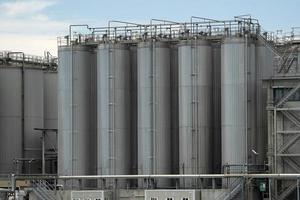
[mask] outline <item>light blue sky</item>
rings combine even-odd
[[[274,31],[280,29],[290,31],[290,27],[296,26],[300,26],[300,0],[285,0],[280,1],[274,0],[250,0],[246,1],[230,0],[174,0],[170,1],[156,0],[82,0],[77,1],[73,0],[0,0],[0,50],[21,50],[29,53],[42,55],[45,49],[52,51],[54,55],[56,51],[56,36],[67,34],[69,24],[80,23],[87,23],[93,26],[105,26],[108,20],[120,20],[138,22],[138,23],[147,22],[152,18],[156,18],[167,19],[175,21],[189,21],[191,15],[223,20],[226,19],[232,19],[234,15],[249,14],[258,19],[264,29]]]

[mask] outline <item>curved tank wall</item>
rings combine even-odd
[[[179,172],[179,128],[178,103],[179,99],[178,88],[178,46],[175,44],[171,45],[170,46],[170,68],[171,92],[171,132],[172,146],[171,150],[172,154],[172,173],[174,174],[178,174]]]
[[[137,63],[137,46],[130,46],[130,55],[131,75],[131,125],[131,174],[138,174],[138,169],[137,171],[138,165],[138,149],[137,128],[137,119],[138,115],[137,110]]]
[[[213,87],[213,143],[211,151],[213,152],[213,173],[217,173],[217,174],[221,173],[221,44],[219,43],[213,43],[212,46],[212,55],[213,77],[213,83],[212,81]]]
[[[41,139],[40,141],[41,133],[33,129],[38,128],[43,128],[44,124],[43,95],[43,73],[41,66],[31,65],[24,65],[24,133],[22,129],[22,72],[20,64],[5,64],[0,67],[0,81],[1,85],[0,92],[1,97],[0,106],[2,108],[0,121],[1,135],[1,156],[0,173],[31,173],[36,174],[41,172],[41,164],[40,160],[41,156]],[[21,158],[33,159],[33,162],[23,162],[14,163],[13,160]],[[11,149],[12,145],[15,149]]]
[[[170,52],[169,47],[167,44],[159,42],[143,42],[138,44],[138,48],[137,52],[138,58],[138,174],[171,174],[171,144],[170,133],[171,126],[170,87]],[[169,183],[163,180],[156,184],[159,186],[167,185]]]
[[[41,131],[33,130],[36,128],[44,128],[44,89],[43,70],[39,69],[30,68],[26,69],[24,74],[25,86],[25,90],[24,94],[25,102],[25,146],[25,158],[41,158],[41,149],[42,145],[41,140]],[[32,164],[28,163],[26,165],[26,173],[31,173],[36,174],[41,172],[41,161]]]
[[[93,76],[95,65],[95,54],[93,50],[84,46],[74,46],[70,47],[60,47],[58,51],[58,70],[59,68],[58,77],[58,155],[58,175],[85,175],[94,174],[96,169],[95,159],[92,159],[96,153],[95,145],[91,142],[96,140],[95,136],[96,126],[93,116],[95,116],[96,108],[93,104],[95,96],[93,91],[96,87],[94,86]],[[76,186],[77,182],[72,184]]]
[[[120,175],[124,174],[125,175],[130,174],[131,164],[131,154],[130,150],[131,146],[131,102],[130,85],[131,87],[130,54],[129,47],[124,44],[100,44],[98,48],[97,58],[98,76],[98,134],[98,143],[99,141],[98,150],[99,154],[98,159],[98,173],[105,175],[113,175],[115,174]]]
[[[58,99],[57,82],[57,77],[58,75],[56,71],[44,71],[44,128],[49,129],[58,129],[58,102],[57,97]],[[57,152],[57,133],[53,132],[48,132],[47,135],[46,142],[45,140],[46,145],[46,149],[53,152],[53,153]],[[54,160],[49,160],[46,164],[46,173],[50,173],[52,174],[57,173],[57,162]]]
[[[273,73],[273,68],[274,54],[270,48],[268,48],[267,44],[261,42],[257,42],[256,49],[256,64],[257,84],[256,82],[257,92],[257,135],[256,139],[257,141],[257,152],[259,153],[257,161],[257,164],[263,164],[266,162],[267,146],[268,129],[267,114],[266,108],[267,106],[267,90],[268,90],[267,86],[263,84],[263,80],[269,79]]]
[[[243,171],[244,169],[243,165],[248,164],[255,164],[256,156],[251,152],[256,151],[256,143],[255,139],[256,135],[256,118],[255,114],[256,108],[256,88],[255,53],[255,46],[251,40],[234,37],[232,38],[225,38],[222,44],[221,54],[221,95],[222,103],[221,107],[222,125],[222,166],[227,165],[226,171],[230,166],[231,173]]]
[[[4,66],[0,66],[0,111],[0,130],[1,128],[0,137],[0,173],[3,174],[11,173],[16,170],[13,163],[13,159],[18,158],[22,158],[22,105],[22,96],[21,87],[22,83],[21,78],[21,70],[18,68]]]
[[[212,52],[210,44],[203,40],[192,40],[190,41],[182,41],[179,45],[179,127],[179,168],[181,174],[198,174],[211,173],[211,142],[212,126],[211,122],[212,114]],[[195,184],[191,181],[186,181],[184,186],[191,187]]]

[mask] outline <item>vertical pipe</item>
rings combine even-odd
[[[42,173],[44,176],[45,172],[45,140],[46,130],[43,130],[42,133]]]
[[[273,124],[274,123],[273,133],[274,145],[273,143],[274,147],[274,172],[272,173],[277,173],[277,111],[275,107],[274,110],[274,119],[272,120],[274,120]]]
[[[245,38],[245,58],[244,69],[245,67],[244,73],[245,79],[244,77],[245,83],[245,99],[246,103],[245,116],[245,149],[246,147],[245,153],[245,157],[246,159],[244,164],[245,164],[246,167],[248,163],[248,128],[248,110],[249,106],[248,99],[248,81],[249,83],[248,76],[249,67],[248,56],[249,56],[248,51],[248,37],[246,33]],[[245,170],[244,168],[243,170]]]

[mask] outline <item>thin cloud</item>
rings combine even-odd
[[[54,5],[56,3],[55,1],[43,0],[44,1],[38,0],[17,0],[19,1],[14,1],[4,2],[0,4],[0,8],[3,14],[7,16],[14,17],[25,15],[29,16],[27,15],[38,13],[42,11],[50,6]]]
[[[43,55],[45,50],[50,50],[52,54],[56,54],[57,49],[56,44],[56,39],[58,35],[66,34],[69,22],[56,20],[52,19],[46,14],[46,10],[50,7],[56,4],[57,2],[53,0],[17,0],[15,1],[7,1],[0,3],[0,7],[1,11],[0,16],[0,50],[23,51],[26,53],[31,54]]]

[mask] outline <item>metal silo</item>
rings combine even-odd
[[[116,44],[108,43],[106,44],[100,44],[98,48],[97,58],[98,76],[98,143],[99,141],[98,150],[99,154],[98,159],[98,173],[104,175],[125,175],[130,174],[131,164],[131,113],[131,78],[130,53],[128,45],[118,43]]]
[[[221,173],[221,44],[219,43],[213,43],[212,46],[212,55],[213,77],[213,129],[213,142],[212,149],[211,149],[213,153],[213,173],[217,173],[217,174]]]
[[[255,61],[255,47],[251,40],[244,38],[233,37],[231,38],[225,38],[222,44],[221,50],[222,55],[221,70],[221,93],[222,103],[221,107],[222,123],[222,165],[224,170],[229,170],[233,173],[237,173],[245,170],[245,166],[250,162],[252,165],[256,158],[254,154],[251,153],[256,151],[255,137],[256,131],[255,111],[256,109],[256,90],[255,86],[256,82]]]
[[[46,70],[48,71],[44,71],[44,128],[47,129],[58,129],[58,103],[57,78],[58,75],[56,71]],[[53,159],[56,157],[57,149],[57,133],[53,132],[47,132],[47,134],[45,142],[46,146],[46,150],[52,152],[54,156],[51,156],[51,160],[46,164],[47,169],[46,172],[49,173],[56,173],[57,171],[57,166],[56,159]]]
[[[211,119],[213,110],[212,109],[212,52],[210,44],[206,41],[202,40],[189,40],[187,41],[181,41],[179,45],[179,127],[179,146],[180,150],[179,155],[179,168],[181,174],[203,174],[211,172],[211,153],[210,148],[212,129]],[[196,183],[191,180],[186,180],[183,184],[187,187],[191,187]]]
[[[96,153],[96,149],[94,145],[91,141],[96,139],[95,127],[96,125],[93,118],[96,107],[93,103],[94,101],[93,88],[95,88],[93,79],[95,55],[92,48],[83,46],[67,46],[63,47],[59,47],[58,54],[58,127],[58,175],[87,175],[94,174],[94,170],[93,170],[95,159],[92,159]],[[77,186],[77,182],[72,184]]]
[[[43,71],[41,66],[37,66],[31,65],[33,66],[27,66],[24,75],[24,95],[25,105],[24,109],[25,113],[25,145],[24,143],[25,158],[41,158],[41,149],[42,145],[41,138],[41,132],[33,129],[38,128],[44,128],[44,82]],[[28,162],[26,168],[26,173],[36,174],[41,172],[41,162],[36,162],[32,163]]]
[[[23,158],[23,149],[22,122],[22,91],[21,87],[22,83],[22,78],[21,71],[19,68],[9,65],[0,65],[0,116],[0,130],[1,128],[0,137],[0,173],[3,174],[13,173],[14,169],[13,160],[16,158]]]
[[[171,145],[170,130],[171,126],[170,87],[170,50],[167,44],[160,42],[142,42],[138,44],[138,110],[138,174],[171,174]],[[161,180],[157,184],[158,187],[163,186],[167,186],[170,182]]]
[[[267,116],[267,109],[266,111],[267,103],[267,86],[263,84],[263,81],[272,77],[274,64],[273,63],[274,58],[274,54],[271,48],[266,43],[258,41],[256,45],[256,59],[257,93],[257,112],[256,110],[257,116],[257,152],[259,153],[258,157],[257,164],[264,164],[266,160],[267,148],[268,127]]]

